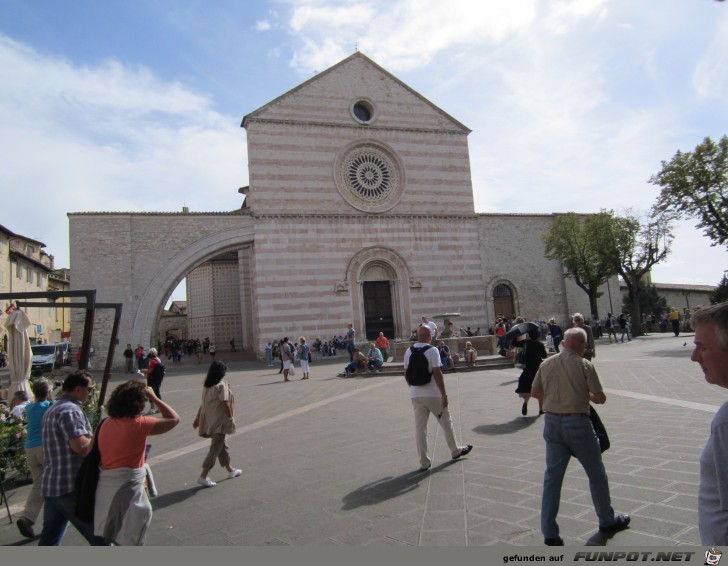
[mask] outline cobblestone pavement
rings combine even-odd
[[[180,425],[168,434],[152,438],[151,461],[159,491],[147,540],[149,545],[412,546],[542,545],[539,520],[545,449],[541,417],[520,415],[521,403],[514,392],[519,370],[511,369],[445,374],[457,437],[476,446],[469,456],[452,462],[440,431],[430,422],[429,436],[434,467],[420,474],[414,443],[414,419],[403,378],[374,375],[345,379],[334,377],[344,366],[344,355],[313,362],[310,380],[284,383],[277,370],[256,362],[236,361],[228,355],[230,381],[236,397],[237,434],[228,438],[234,464],[243,470],[242,476],[229,481],[221,467],[210,472],[218,486],[205,489],[195,484],[209,441],[198,437],[191,424],[198,406],[206,366],[187,361],[177,366],[169,363],[162,393],[183,417]],[[563,490],[559,521],[565,544],[619,546],[698,545],[697,520],[698,457],[707,438],[712,415],[728,396],[725,390],[706,384],[700,368],[689,360],[693,335],[656,334],[616,345],[598,339],[595,362],[609,398],[599,411],[611,436],[612,448],[604,455],[615,511],[633,515],[632,528],[608,538],[599,533],[585,475],[577,461],[570,464]],[[0,544],[37,544],[24,540],[1,508]],[[29,486],[13,487],[8,492],[12,513],[20,510]],[[64,540],[65,546],[86,544],[72,527]],[[122,373],[113,377],[114,384],[126,379]],[[534,400],[529,411],[538,413]]]

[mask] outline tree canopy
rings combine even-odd
[[[591,315],[599,316],[597,298],[603,294],[598,290],[610,277],[617,274],[616,267],[612,259],[604,253],[604,248],[610,244],[611,225],[613,221],[612,213],[603,211],[597,214],[579,215],[572,212],[557,217],[549,231],[544,237],[545,247],[545,254],[548,259],[561,261],[566,271],[565,276],[573,279],[578,286],[588,294],[590,302]]]
[[[662,161],[662,170],[650,178],[650,183],[663,187],[654,207],[655,213],[672,213],[676,218],[687,217],[699,220],[697,226],[703,229],[706,236],[712,240],[712,245],[728,245],[728,136],[724,135],[717,144],[708,137],[691,152],[677,152],[670,162]]]
[[[711,304],[717,304],[728,300],[728,277],[724,273],[722,280],[711,295],[710,300]]]
[[[624,216],[616,217],[612,226],[612,245],[605,251],[612,259],[617,270],[627,286],[632,306],[633,327],[636,335],[641,335],[641,314],[640,301],[641,281],[654,265],[664,260],[669,254],[673,238],[671,221],[672,215],[654,212],[644,217],[634,213],[629,213]]]

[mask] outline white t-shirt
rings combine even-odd
[[[29,401],[25,401],[13,407],[10,412],[12,416],[19,420],[22,419],[25,408]]]
[[[441,393],[433,377],[428,384],[421,386],[409,386],[409,394],[410,398],[423,397],[441,397]],[[432,369],[441,367],[441,363],[438,349],[428,344],[418,342],[413,345],[417,348],[427,346],[431,347],[425,351],[425,355],[428,361],[428,368],[431,372]],[[411,350],[409,347],[405,353],[403,363],[405,372],[406,372],[411,354]]]

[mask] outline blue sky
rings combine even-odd
[[[477,212],[549,212],[648,209],[660,191],[647,180],[678,150],[691,150],[708,135],[715,140],[728,133],[728,3],[709,0],[451,0],[272,0],[268,1],[70,0],[0,0],[0,187],[4,226],[45,243],[59,266],[68,266],[67,211],[118,211],[235,210],[242,204],[237,189],[248,183],[245,131],[240,126],[242,117],[359,49],[473,131],[468,142]],[[712,247],[690,221],[677,225],[672,257],[654,269],[654,280],[663,282],[717,284],[728,265],[726,250]]]

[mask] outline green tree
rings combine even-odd
[[[545,255],[548,259],[560,261],[566,271],[565,276],[572,279],[588,295],[592,314],[599,318],[597,300],[603,293],[598,290],[609,278],[617,273],[615,265],[611,258],[603,253],[604,247],[610,245],[610,229],[613,219],[612,213],[604,211],[597,214],[579,215],[572,212],[557,217],[548,232],[544,237]]]
[[[668,214],[654,212],[642,217],[634,213],[629,213],[624,216],[614,218],[611,228],[612,243],[603,250],[610,259],[627,286],[633,321],[633,335],[638,336],[643,334],[641,327],[640,284],[644,276],[648,274],[652,267],[668,256],[673,238],[671,221],[673,217]]]
[[[710,296],[710,300],[711,304],[717,304],[728,300],[728,276],[724,274],[723,278],[717,287],[714,291]]]
[[[711,245],[728,245],[728,136],[724,135],[717,144],[708,137],[691,152],[677,152],[670,162],[662,161],[662,170],[650,178],[649,182],[662,187],[661,192],[654,207],[655,213],[672,213],[677,218],[687,217],[698,220],[698,228],[704,229],[704,234],[713,241]]]

